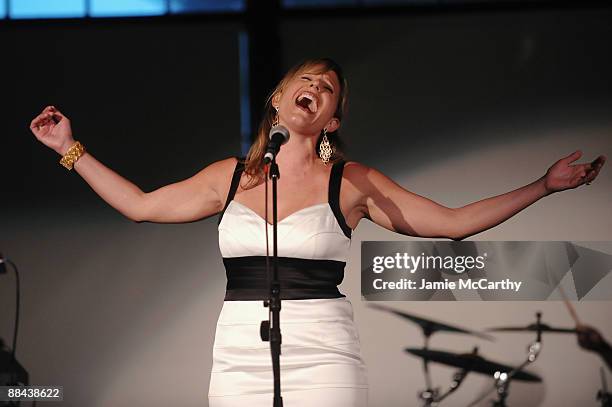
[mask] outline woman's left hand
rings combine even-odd
[[[561,191],[568,189],[572,189],[584,184],[589,184],[598,176],[599,172],[606,160],[606,156],[600,156],[590,163],[584,164],[571,164],[582,156],[582,151],[576,151],[568,156],[559,160],[549,168],[544,178],[546,190],[550,193]]]

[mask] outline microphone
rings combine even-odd
[[[281,145],[285,144],[289,140],[290,136],[289,132],[283,125],[277,125],[272,127],[269,133],[269,139],[266,152],[264,156],[264,163],[267,164],[271,162],[279,152]]]

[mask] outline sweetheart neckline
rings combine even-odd
[[[305,207],[293,212],[282,219],[277,221],[277,225],[279,225],[288,219],[297,214],[306,210],[325,205],[331,209],[331,207],[328,202],[324,202],[316,204]],[[234,203],[239,205],[254,215],[269,226],[274,226],[266,220],[259,214],[249,207],[239,202],[234,199],[232,199],[228,206]]]

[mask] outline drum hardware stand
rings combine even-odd
[[[494,401],[492,404],[493,407],[505,407],[507,406],[505,401],[508,395],[508,387],[513,376],[518,372],[523,370],[528,365],[534,362],[537,358],[542,348],[541,333],[541,312],[536,312],[536,340],[529,345],[526,360],[520,365],[508,373],[508,374],[496,372],[495,376],[495,385],[497,389],[498,400]]]
[[[11,259],[4,257],[0,252],[0,274],[7,274],[6,264],[10,265],[15,273],[16,295],[16,303],[12,347],[9,353],[5,346],[4,342],[0,337],[0,386],[21,386],[29,384],[29,375],[16,358],[16,350],[19,324],[20,306],[20,275],[16,264]],[[9,401],[5,404],[0,401],[0,405],[13,406],[18,406],[22,403],[19,401]]]
[[[471,369],[462,366],[456,366],[462,368],[453,375],[453,381],[447,391],[441,394],[439,388],[433,388],[429,371],[429,364],[430,360],[427,356],[429,352],[429,340],[433,333],[440,331],[478,336],[483,339],[493,340],[492,336],[482,333],[473,331],[424,318],[394,309],[378,305],[370,305],[370,307],[395,314],[400,317],[418,325],[421,329],[422,334],[424,338],[424,344],[422,348],[418,350],[409,348],[405,350],[422,358],[423,364],[423,371],[425,379],[426,389],[418,393],[418,399],[422,402],[424,407],[437,406],[439,402],[458,389],[458,388]],[[474,353],[478,350],[474,348]]]
[[[607,386],[607,382],[604,368],[602,366],[600,369],[600,373],[602,384],[602,388],[598,391],[597,396],[597,400],[601,403],[601,407],[612,407],[612,394],[608,392]]]
[[[426,385],[426,389],[418,393],[418,397],[423,402],[422,407],[437,407],[441,401],[458,389],[461,384],[469,372],[467,369],[462,369],[456,372],[453,376],[453,381],[447,391],[441,394],[440,393],[440,387],[434,388],[432,387],[431,378],[429,370],[429,361],[427,358],[423,358],[423,369]],[[423,350],[427,351],[430,337],[434,331],[423,326],[424,343]],[[476,352],[477,348],[473,350]]]
[[[541,339],[542,327],[540,322],[542,313],[537,311],[536,316],[536,340],[529,345],[527,349],[527,358],[522,364],[507,373],[503,372],[495,372],[494,376],[494,384],[493,388],[485,393],[482,397],[471,403],[468,407],[476,404],[486,396],[491,390],[495,389],[497,394],[497,400],[492,401],[492,407],[507,407],[506,400],[509,392],[508,390],[511,380],[515,374],[523,370],[528,365],[534,362],[537,358],[542,348],[542,343]]]
[[[465,369],[461,369],[453,374],[453,380],[448,390],[444,393],[439,396],[436,400],[436,404],[437,404],[458,389],[461,384],[469,372],[469,370]]]
[[[260,330],[260,334],[262,341],[269,341],[271,353],[274,383],[274,392],[273,407],[283,407],[283,402],[281,394],[280,371],[280,360],[282,337],[280,329],[280,312],[281,308],[280,289],[280,284],[278,271],[277,230],[277,181],[280,176],[279,169],[274,157],[270,163],[269,170],[269,176],[272,180],[272,200],[273,222],[273,250],[272,277],[271,279],[268,266],[269,295],[269,299],[264,302],[264,306],[269,308],[269,319],[261,322]],[[264,219],[266,230],[268,226],[267,219]],[[267,182],[266,184],[266,206],[267,204]]]
[[[423,371],[425,380],[426,388],[425,390],[421,391],[418,395],[420,399],[423,402],[422,407],[434,407],[438,405],[436,400],[439,392],[439,389],[432,388],[430,372],[429,371],[429,360],[423,357]],[[425,326],[422,327],[424,341],[423,350],[427,351],[428,347],[429,339],[433,332],[433,330],[429,329]]]

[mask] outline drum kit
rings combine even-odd
[[[576,334],[577,329],[554,327],[541,322],[541,312],[536,312],[536,322],[525,326],[506,326],[491,328],[486,331],[490,332],[507,333],[511,332],[533,334],[536,338],[528,345],[525,358],[521,363],[515,366],[489,360],[478,354],[478,347],[467,353],[459,353],[430,349],[429,344],[430,337],[437,332],[446,332],[473,336],[492,341],[494,337],[486,333],[471,330],[421,317],[381,305],[370,305],[371,308],[391,313],[415,324],[421,328],[424,341],[422,348],[405,348],[405,352],[422,360],[426,388],[418,394],[419,400],[423,407],[434,407],[443,404],[443,400],[458,389],[468,374],[472,372],[490,376],[493,384],[490,389],[467,406],[471,407],[477,404],[494,391],[497,399],[491,401],[492,407],[506,407],[510,382],[514,380],[526,382],[542,382],[541,377],[525,370],[528,365],[535,362],[542,348],[542,335],[555,333],[562,334]],[[439,387],[433,386],[429,369],[429,363],[436,363],[456,368],[451,384],[442,392]],[[605,376],[602,368],[602,388],[596,396],[602,407],[612,407],[612,396],[607,389]]]

